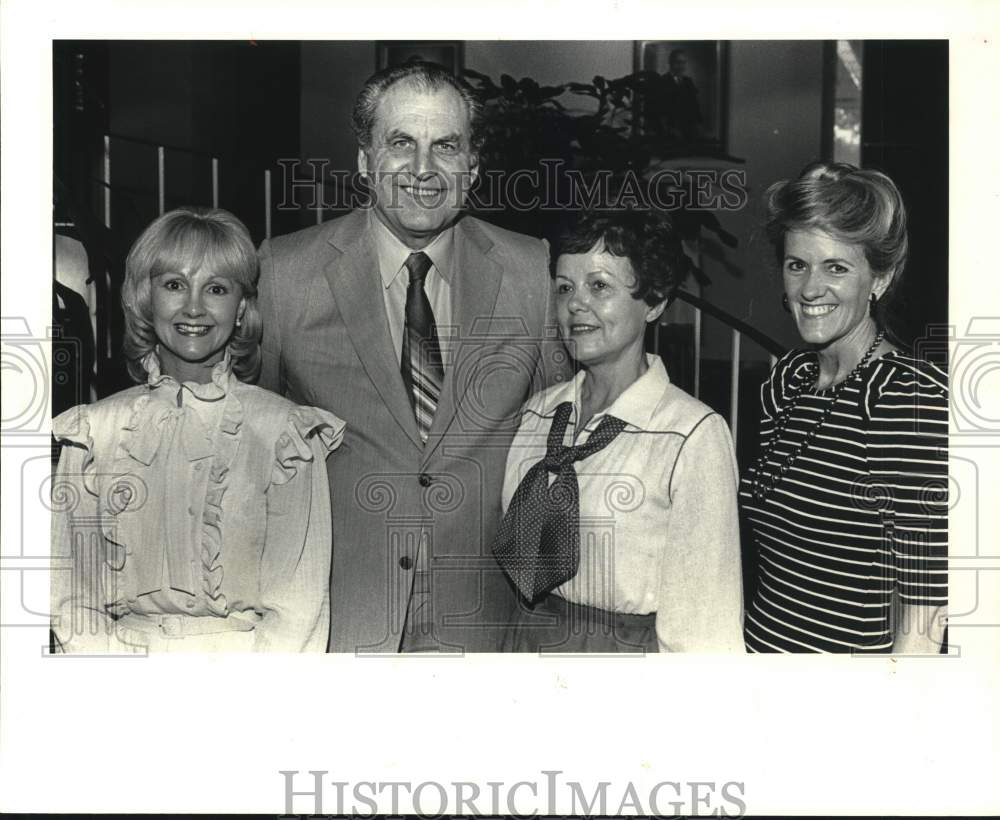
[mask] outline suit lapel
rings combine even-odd
[[[414,444],[423,448],[411,405],[407,396],[393,347],[382,296],[381,280],[377,268],[377,253],[368,231],[366,214],[362,211],[355,211],[344,219],[341,229],[329,239],[333,256],[327,264],[324,271],[342,319],[364,368],[387,407]]]
[[[430,429],[424,456],[425,463],[435,451],[452,423],[465,392],[474,380],[477,365],[468,361],[471,356],[478,362],[484,346],[476,343],[476,337],[487,337],[502,279],[502,267],[488,255],[493,244],[472,219],[462,218],[455,226],[453,257],[454,261],[452,280],[452,322],[457,329],[457,338],[452,347],[451,361],[446,366],[444,389]]]

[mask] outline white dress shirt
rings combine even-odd
[[[404,264],[409,255],[415,252],[393,235],[374,213],[370,211],[369,218],[373,226],[380,276],[383,286],[383,298],[391,336],[397,360],[401,357],[405,318],[406,295],[409,283],[409,274]],[[433,312],[443,355],[446,361],[447,343],[451,335],[451,285],[452,277],[451,262],[453,243],[453,228],[449,228],[436,236],[432,242],[421,250],[431,259],[432,265],[425,279],[424,287]]]

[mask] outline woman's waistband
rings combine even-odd
[[[162,637],[179,638],[194,635],[200,635],[230,632],[250,632],[261,618],[251,611],[250,613],[233,613],[226,617],[210,616],[197,616],[173,614],[149,614],[129,613],[117,619],[116,625],[127,629],[158,634]]]

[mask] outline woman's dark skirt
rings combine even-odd
[[[613,612],[585,605],[570,603],[556,594],[550,594],[532,608],[522,603],[515,615],[513,627],[508,628],[501,651],[511,652],[592,653],[634,653],[659,652],[655,631],[655,614],[638,615]]]

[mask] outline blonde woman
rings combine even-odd
[[[260,319],[256,304],[257,256],[247,229],[228,211],[181,208],[158,217],[142,234],[128,256],[123,293],[128,367],[138,385],[97,402],[79,406],[53,419],[53,433],[64,446],[53,486],[52,627],[56,651],[84,653],[190,651],[325,651],[328,638],[328,580],[331,552],[331,527],[325,458],[341,441],[345,424],[325,410],[301,406],[248,383],[259,371]]]

